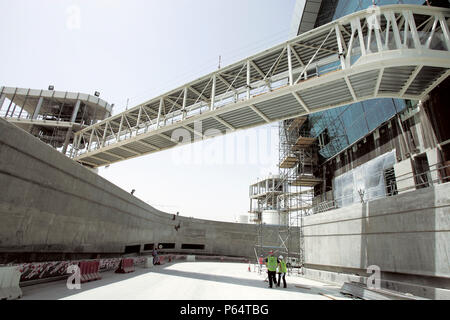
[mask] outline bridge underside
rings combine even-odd
[[[98,167],[171,148],[179,145],[213,137],[222,134],[312,113],[370,99],[393,98],[420,100],[450,75],[450,44],[449,25],[450,9],[405,5],[370,8],[343,18],[299,36],[287,42],[192,82],[134,108],[80,131],[76,135],[72,156],[75,160],[93,167]]]

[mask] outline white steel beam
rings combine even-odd
[[[234,127],[230,124],[224,120],[220,118],[217,116],[213,116],[213,118],[221,123],[233,131],[234,131],[237,129]]]
[[[306,104],[296,92],[293,92],[292,94],[300,104],[304,110],[308,113],[312,112],[310,110]]]
[[[256,113],[265,121],[268,123],[269,123],[273,122],[265,115],[253,105],[250,105],[250,108]]]
[[[416,78],[422,69],[423,67],[423,65],[418,65],[415,70],[412,74],[407,82],[403,88],[398,95],[403,96],[409,88],[410,86]]]

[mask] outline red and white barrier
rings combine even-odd
[[[128,273],[133,272],[135,271],[134,264],[134,259],[132,258],[123,258],[120,263],[119,267],[116,271],[116,273]]]
[[[81,283],[98,280],[102,278],[101,277],[99,273],[99,268],[100,264],[99,261],[82,261],[78,263],[80,264],[79,265],[81,276]]]
[[[16,267],[0,267],[0,300],[10,300],[17,299],[22,297],[22,292],[19,285],[21,274],[19,267],[15,266]]]

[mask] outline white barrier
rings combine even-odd
[[[195,262],[196,260],[196,256],[194,255],[189,255],[186,257],[186,261],[189,262]]]
[[[145,262],[145,268],[153,268],[154,264],[153,266],[153,257],[148,257]]]
[[[0,300],[10,300],[17,299],[22,297],[22,291],[19,286],[21,274],[18,267],[0,267]]]

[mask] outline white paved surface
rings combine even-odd
[[[248,265],[240,263],[196,262],[184,262],[163,266],[157,266],[152,269],[137,267],[135,272],[127,274],[102,273],[102,280],[82,284],[81,290],[69,290],[66,286],[66,281],[62,281],[37,285],[22,288],[24,295],[23,300],[54,300],[59,299],[106,300],[110,299],[129,300],[319,300],[348,299],[339,293],[339,287],[295,276],[287,276],[288,289],[278,288],[270,289],[265,281],[266,275],[255,272],[248,272]],[[306,286],[310,289],[296,287],[296,285]]]

